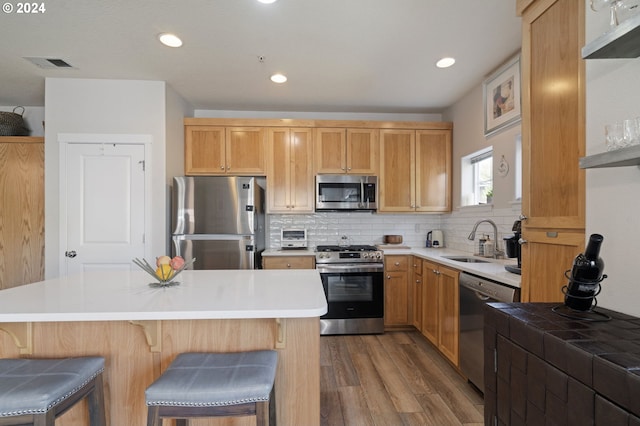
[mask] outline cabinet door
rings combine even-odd
[[[292,129],[291,132],[289,164],[290,172],[290,200],[292,212],[299,213],[310,213],[314,212],[314,184],[313,161],[313,138],[311,129]]]
[[[416,132],[415,160],[416,164],[416,211],[425,212],[451,212],[451,194],[452,190],[451,183],[452,178],[451,173],[452,151],[451,130],[421,130]]]
[[[420,331],[422,319],[422,286],[423,288],[422,264],[423,260],[418,257],[413,257],[413,274],[411,284],[409,289],[410,293],[410,300],[409,307],[411,324]]]
[[[346,144],[346,157],[347,173],[367,175],[378,175],[379,149],[379,131],[371,129],[347,129]]]
[[[438,346],[438,272],[438,265],[425,260],[423,260],[423,266],[422,307],[422,322],[421,331],[423,335],[435,345]]]
[[[267,183],[268,213],[289,213],[291,204],[290,195],[291,170],[290,143],[290,129],[270,129],[268,135]]]
[[[543,230],[528,231],[526,243],[521,246],[522,252],[522,275],[521,302],[564,302],[564,295],[561,288],[568,282],[564,275],[565,271],[571,268],[575,256],[584,250],[584,234],[580,232],[561,231],[557,232],[547,232]]]
[[[438,303],[439,343],[438,348],[454,365],[458,365],[459,352],[458,348],[459,336],[459,274],[457,270],[439,266]]]
[[[315,132],[314,144],[315,172],[319,174],[341,174],[347,172],[346,159],[346,130],[337,128],[317,128]]]
[[[312,142],[312,132],[308,129],[268,129],[267,181],[268,213],[301,213],[314,211],[313,200]]]
[[[185,126],[185,175],[217,175],[226,173],[225,156],[225,129],[222,127],[206,126]]]
[[[384,320],[385,326],[409,325],[408,310],[408,270],[409,256],[387,256],[385,259],[385,287],[384,291],[385,301],[385,309]]]
[[[265,175],[266,141],[264,128],[248,127],[242,127],[240,128],[226,128],[226,135],[227,142],[226,153],[226,167],[227,173],[238,175]]]
[[[263,269],[315,269],[315,257],[311,256],[269,256],[267,257],[263,257]]]
[[[381,159],[380,164],[379,201],[379,212],[415,212],[415,130],[380,130],[380,153]]]
[[[572,258],[584,248],[585,206],[585,174],[578,166],[578,161],[585,151],[585,81],[584,62],[580,57],[580,50],[584,43],[584,2],[580,0],[537,0],[529,4],[523,13],[522,80],[523,84],[522,97],[523,190],[522,211],[527,219],[522,222],[522,238],[529,242],[523,246],[522,277],[522,300],[531,302],[560,301],[563,297],[559,290],[564,280],[563,272],[571,266]],[[572,234],[568,241],[563,241],[562,234]],[[546,234],[561,236],[547,238]]]
[[[0,276],[0,290],[40,281],[44,278],[44,145],[43,137],[0,137],[0,206]]]

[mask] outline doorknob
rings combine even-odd
[[[75,258],[77,254],[76,251],[65,251],[65,256],[69,258]]]

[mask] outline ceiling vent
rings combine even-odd
[[[69,69],[77,69],[71,65],[66,61],[62,59],[54,58],[25,57],[24,59],[26,59],[40,68],[47,69],[62,69],[60,68]]]

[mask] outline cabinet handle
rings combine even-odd
[[[387,279],[390,280],[391,278],[391,276],[389,275],[387,275]]]
[[[416,284],[420,284],[421,282],[422,281],[418,279],[417,281],[416,279]]]
[[[230,170],[230,166],[227,166],[227,170]]]
[[[519,214],[519,219],[522,221],[524,221],[528,219],[529,218],[525,215],[521,214],[520,216]]]
[[[349,167],[348,166],[347,171],[351,171],[351,167]]]
[[[521,237],[518,241],[518,242],[520,245],[527,244],[528,242],[528,241],[522,238]]]
[[[225,168],[224,164],[223,166],[222,164],[220,167],[221,170],[224,170]]]
[[[395,266],[399,266],[401,264],[399,262],[395,262],[394,264]]]
[[[291,268],[291,264],[287,263],[286,267],[287,265],[287,268]]]

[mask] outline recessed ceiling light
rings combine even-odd
[[[439,68],[447,68],[451,66],[455,63],[455,59],[451,57],[444,57],[436,62],[436,66]]]
[[[157,36],[160,41],[160,42],[169,47],[181,47],[183,43],[181,39],[175,35],[170,33],[164,33]]]
[[[270,78],[274,83],[278,83],[279,84],[283,83],[287,81],[287,77],[285,75],[277,73],[277,74],[272,75]]]
[[[271,4],[275,2],[276,1],[278,0],[257,0],[261,3],[266,4]]]

